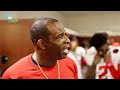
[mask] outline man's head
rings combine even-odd
[[[42,55],[43,54],[47,57],[49,57],[53,59],[61,59],[66,57],[68,53],[69,44],[70,42],[68,38],[66,37],[64,28],[63,27],[59,21],[55,19],[51,18],[39,18],[38,20],[37,18],[31,27],[30,31],[31,37],[31,39],[35,47],[35,50],[40,53],[40,51]]]
[[[89,49],[90,47],[89,41],[87,40],[83,40],[85,41],[81,42],[80,46],[84,48],[85,48]]]
[[[109,37],[107,33],[95,33],[91,38],[90,42],[90,46],[94,46],[95,47],[97,51],[103,51],[103,54],[105,54],[109,48],[110,40],[109,42]]]

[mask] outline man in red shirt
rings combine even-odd
[[[67,57],[68,51],[69,53],[68,49],[70,46],[70,41],[66,35],[65,32],[64,28],[58,20],[51,18],[39,18],[38,20],[37,18],[31,27],[30,31],[31,37],[31,39],[33,43],[35,51],[34,53],[27,56],[21,59],[17,62],[8,68],[5,72],[2,77],[2,79],[78,79],[78,74],[76,65],[74,62],[74,61]]]

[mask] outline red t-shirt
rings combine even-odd
[[[45,78],[38,66],[32,61],[32,54],[29,55],[21,59],[17,62],[8,68],[5,72],[2,77],[2,79],[45,79]],[[64,60],[59,60],[60,72],[60,78],[63,79],[78,79],[78,74],[76,64],[75,65],[74,61],[67,57],[68,58],[62,59]],[[58,79],[58,68],[57,63],[56,65],[49,68],[41,67],[44,72],[48,78],[49,79]]]

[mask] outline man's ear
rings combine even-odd
[[[45,42],[43,39],[39,39],[37,42],[38,47],[42,49],[46,49]]]

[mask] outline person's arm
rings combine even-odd
[[[85,79],[95,79],[95,75],[96,65],[92,65],[88,70],[86,73]]]
[[[88,70],[86,74],[85,79],[95,79],[96,71],[96,65],[100,62],[101,58],[101,56],[97,54],[95,57],[94,61],[92,65]]]

